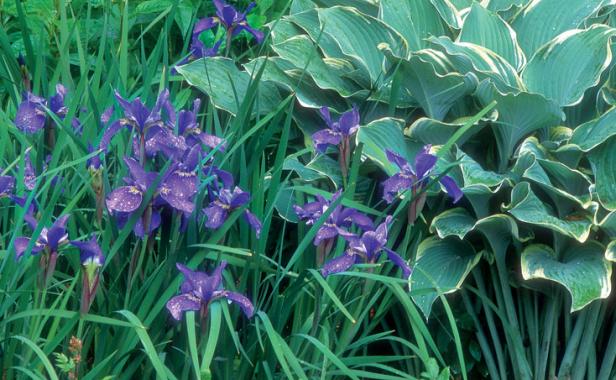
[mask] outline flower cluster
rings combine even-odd
[[[98,150],[106,150],[115,134],[124,128],[130,128],[133,132],[133,151],[136,157],[125,157],[124,161],[129,175],[124,178],[125,186],[120,186],[107,195],[105,204],[110,213],[116,216],[121,227],[136,213],[140,213],[132,231],[142,238],[155,232],[160,225],[162,212],[166,209],[180,214],[185,222],[197,208],[195,204],[195,197],[202,183],[201,176],[213,176],[206,186],[209,203],[201,212],[207,217],[205,227],[216,229],[223,225],[232,211],[246,205],[250,199],[250,195],[234,185],[232,175],[214,165],[215,153],[224,151],[226,147],[224,140],[201,130],[198,122],[199,100],[195,100],[192,110],[183,110],[176,112],[169,100],[169,94],[167,90],[161,93],[152,109],[145,106],[139,98],[132,101],[128,101],[116,93],[116,97],[124,113],[124,117],[113,123],[106,130],[99,145]],[[248,210],[244,210],[245,218],[259,236],[261,224],[257,217]],[[156,168],[154,159],[158,156],[167,161],[165,166]],[[150,200],[144,204],[148,191],[152,192]],[[147,170],[146,167],[152,167],[157,170]],[[207,157],[206,163],[201,161]]]

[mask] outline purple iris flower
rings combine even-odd
[[[24,98],[18,107],[15,120],[16,127],[21,131],[28,134],[33,134],[44,128],[47,118],[46,107],[60,118],[63,119],[67,113],[67,109],[64,104],[64,98],[66,94],[66,88],[61,84],[56,84],[56,92],[48,101],[44,98],[40,97],[28,92],[24,96]]]
[[[0,199],[2,198],[9,197],[11,196],[14,190],[15,186],[15,178],[11,176],[0,175]]]
[[[178,263],[176,265],[178,269],[184,276],[184,281],[181,286],[181,294],[173,297],[168,301],[166,306],[174,319],[180,320],[182,315],[186,311],[200,311],[201,318],[205,318],[210,303],[218,299],[226,299],[231,302],[238,304],[244,313],[248,318],[252,317],[254,313],[254,307],[249,299],[242,294],[226,290],[222,288],[222,273],[227,264],[225,260],[209,275],[203,272],[194,271],[183,265]]]
[[[427,183],[437,162],[437,157],[429,153],[431,145],[426,145],[422,150],[415,158],[414,169],[405,158],[387,149],[386,154],[389,161],[395,164],[399,167],[400,171],[384,181],[384,192],[383,199],[389,203],[393,202],[394,198],[400,191],[409,189],[413,190],[413,194],[418,193]],[[454,203],[458,202],[463,194],[453,179],[448,176],[443,176],[439,181],[444,187],[448,195],[452,198]]]
[[[373,229],[373,222],[369,217],[352,208],[348,208],[338,205],[319,229],[314,240],[314,245],[319,245],[325,241],[331,241],[339,235],[344,235],[348,234],[347,229],[354,224],[362,230],[369,230]],[[312,225],[325,213],[332,203],[341,195],[341,191],[337,191],[333,196],[330,202],[320,195],[316,195],[316,201],[309,202],[301,206],[293,205],[294,210],[300,219],[306,221],[306,224]]]
[[[32,254],[36,254],[41,253],[40,266],[42,269],[42,276],[39,280],[39,285],[43,286],[48,283],[55,269],[59,247],[68,243],[68,234],[66,231],[66,224],[70,215],[67,214],[57,219],[51,227],[43,227],[31,250]],[[25,237],[17,237],[14,242],[14,247],[16,255],[16,260],[19,260],[23,255],[31,241],[31,238]],[[38,222],[33,215],[28,212],[24,218],[32,230],[37,230]]]
[[[342,272],[347,270],[357,263],[376,263],[384,251],[391,262],[402,269],[403,274],[403,278],[407,279],[411,273],[411,269],[403,258],[398,255],[397,253],[386,247],[388,236],[388,226],[392,220],[391,216],[387,216],[386,220],[382,223],[373,231],[368,231],[359,236],[352,234],[346,234],[345,238],[348,242],[348,247],[342,255],[327,262],[322,269],[321,272],[324,277],[336,273]]]
[[[349,163],[351,151],[351,136],[355,134],[359,128],[360,118],[358,110],[355,105],[351,110],[346,112],[341,115],[337,122],[332,120],[328,107],[322,107],[320,112],[328,127],[312,134],[312,138],[315,148],[318,153],[324,153],[329,145],[338,146],[339,152],[338,158],[343,178],[347,177]]]
[[[132,214],[140,208],[145,194],[157,178],[159,173],[153,172],[146,172],[137,161],[131,158],[125,158],[124,161],[128,168],[130,177],[123,179],[127,185],[120,187],[112,191],[106,199],[107,208],[113,213],[117,214],[120,224],[124,224]],[[186,213],[192,213],[194,206],[192,199],[197,191],[197,177],[195,173],[176,170],[177,165],[173,165],[163,176],[162,180],[153,197],[155,204],[166,204],[179,211]],[[142,238],[146,232],[146,228],[148,224],[147,233],[152,233],[160,224],[161,218],[159,209],[152,208],[149,219],[145,214],[136,222],[134,233]]]
[[[88,312],[95,297],[99,282],[100,276],[100,270],[105,262],[105,257],[100,247],[97,242],[96,237],[92,236],[90,240],[82,242],[83,241],[71,241],[70,244],[76,247],[80,250],[80,260],[82,267],[82,276],[83,280],[82,287],[81,310],[84,314]]]
[[[32,249],[32,253],[36,254],[42,252],[53,254],[57,254],[58,247],[67,243],[68,243],[68,235],[66,232],[66,224],[70,215],[67,214],[57,219],[50,228],[43,227]],[[15,240],[15,245],[16,259],[20,259],[23,255],[29,244],[31,239],[26,237],[17,237]],[[24,218],[33,231],[37,228],[38,222],[32,214],[28,213]]]
[[[219,190],[207,208],[203,209],[204,214],[207,216],[206,227],[212,229],[217,229],[221,227],[233,211],[247,204],[250,200],[250,194],[241,190],[237,185],[232,191],[228,188],[223,188]],[[259,238],[262,226],[261,222],[253,213],[246,209],[243,214],[245,219]]]
[[[193,45],[203,31],[211,29],[217,25],[221,25],[227,30],[227,41],[230,41],[230,38],[238,35],[241,31],[245,31],[253,35],[258,43],[262,42],[264,37],[264,33],[249,26],[245,16],[257,5],[253,2],[250,3],[244,12],[239,12],[232,6],[221,0],[212,0],[216,10],[216,16],[214,16],[202,19],[197,22],[193,31]]]
[[[360,119],[358,110],[355,105],[351,110],[346,112],[341,115],[338,121],[333,121],[328,108],[323,106],[320,111],[320,112],[328,127],[319,131],[312,135],[312,139],[318,152],[324,153],[328,145],[338,146],[342,144],[358,131]]]

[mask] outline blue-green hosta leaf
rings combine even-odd
[[[337,92],[344,97],[348,97],[357,94],[361,89],[356,83],[341,76],[346,72],[351,71],[355,68],[348,62],[338,59],[338,65],[330,65],[324,61],[317,50],[313,41],[306,35],[299,35],[288,39],[283,42],[272,45],[272,49],[282,58],[290,62],[299,69],[304,70],[310,75],[315,83],[319,88],[333,90]]]
[[[533,237],[532,231],[520,231],[514,219],[508,215],[502,214],[496,214],[477,220],[469,214],[467,210],[459,207],[445,211],[433,219],[430,229],[432,232],[436,232],[441,239],[451,236],[455,236],[462,240],[470,231],[478,231],[487,237],[493,249],[498,249],[497,255],[503,254],[510,242],[514,240],[522,242],[527,241]]]
[[[311,168],[307,167],[298,160],[297,157],[286,157],[283,163],[283,170],[291,170],[295,172],[302,180],[307,181],[315,181],[324,178],[324,175],[318,172]]]
[[[608,260],[612,262],[616,262],[616,240],[612,240],[608,245],[605,252],[605,259]]]
[[[616,136],[613,136],[604,143],[591,151],[588,157],[590,161],[593,172],[595,176],[595,189],[598,195],[600,203],[607,209],[611,211],[616,211]]]
[[[595,215],[594,223],[602,229],[607,235],[611,240],[616,240],[616,211],[613,211],[602,217]]]
[[[571,137],[569,143],[577,145],[580,149],[587,152],[605,141],[612,136],[616,135],[616,107],[613,107],[599,117],[575,128]]]
[[[388,175],[394,175],[399,169],[387,159],[385,151],[388,149],[401,155],[410,161],[411,159],[407,142],[403,134],[404,122],[403,120],[391,118],[383,118],[372,122],[359,128],[356,138],[357,143],[364,143],[363,153],[382,167]]]
[[[274,206],[281,217],[287,221],[294,223],[298,223],[299,219],[292,206],[297,203],[295,197],[294,189],[287,183],[284,183],[279,189]]]
[[[491,84],[485,81],[478,86],[476,94],[482,104],[486,105],[495,99],[497,103],[495,108],[498,112],[498,119],[494,126],[494,131],[502,161],[510,158],[518,142],[527,135],[539,129],[558,125],[564,116],[559,106],[555,103],[538,94],[523,92],[516,94],[504,94],[500,92]]]
[[[452,238],[442,240],[432,237],[425,240],[418,246],[416,260],[413,266],[413,272],[409,280],[409,291],[420,293],[420,295],[411,296],[413,300],[421,310],[428,320],[434,302],[440,294],[446,294],[454,292],[461,287],[466,277],[477,263],[481,257],[480,253],[476,253],[473,247],[467,242]],[[434,291],[426,293],[429,289],[434,289]]]
[[[571,247],[564,252],[561,258],[548,246],[539,244],[530,245],[522,251],[521,261],[522,275],[525,280],[536,279],[544,279],[558,283],[564,286],[572,297],[571,312],[579,310],[583,308],[594,300],[607,298],[611,291],[611,264],[604,259],[604,248],[600,244],[593,242]]]
[[[509,206],[509,213],[522,222],[544,227],[576,239],[582,243],[588,238],[592,224],[591,218],[584,215],[567,220],[556,217],[536,195],[532,191],[528,182],[521,182],[514,187],[511,194],[511,202]]]
[[[323,32],[334,39],[342,52],[359,66],[366,70],[373,84],[379,83],[385,73],[383,69],[384,57],[378,46],[385,43],[396,56],[406,56],[407,48],[404,41],[398,33],[379,20],[360,13],[353,8],[337,7],[317,9]]]
[[[530,60],[522,73],[522,78],[529,91],[539,93],[555,101],[561,106],[570,106],[578,103],[582,100],[585,90],[598,84],[601,74],[608,66],[612,58],[609,43],[612,36],[616,33],[616,29],[601,25],[595,25],[585,30],[571,30],[561,34],[539,49]]]
[[[530,2],[532,0],[489,0],[488,3],[487,8],[492,11],[495,12],[508,11],[514,7],[518,7],[523,6]]]
[[[467,42],[482,46],[492,51],[509,62],[516,70],[520,70],[526,62],[526,57],[517,42],[516,33],[500,16],[486,9],[478,3],[473,3],[470,13],[466,17],[462,29],[458,38],[458,42]]]
[[[590,180],[582,173],[568,167],[562,163],[543,159],[538,159],[524,171],[523,177],[532,181],[540,185],[548,194],[559,197],[563,197],[579,205],[584,208],[590,207],[592,199],[590,190],[591,184]],[[559,203],[554,197],[555,203]]]
[[[304,35],[304,30],[291,21],[287,18],[280,18],[282,19],[273,22],[267,25],[271,31],[270,36],[272,44],[278,44],[283,42],[295,36]]]
[[[445,144],[456,132],[460,128],[465,125],[465,122],[470,118],[461,118],[449,123],[444,122],[424,117],[423,117],[418,119],[409,127],[405,131],[405,135],[417,140],[421,141],[426,144],[441,145]],[[459,138],[457,142],[458,145],[462,145],[483,127],[480,123],[476,123]]]
[[[457,73],[453,73],[441,75],[435,70],[435,66],[418,55],[412,55],[409,60],[402,59],[392,56],[386,49],[387,59],[398,65],[398,73],[400,76],[400,85],[403,90],[408,92],[420,105],[426,114],[432,119],[441,120],[445,117],[453,105],[461,98],[469,94],[476,88],[477,80],[473,74],[461,75]]]
[[[565,4],[562,0],[535,0],[530,3],[518,17],[513,21],[512,26],[516,31],[518,35],[518,42],[528,57],[531,57],[540,47],[560,34],[576,28],[580,27],[586,19],[597,12],[606,0],[567,0]]]
[[[251,81],[251,75],[244,71],[240,71],[231,59],[216,57],[209,57],[200,59],[182,66],[178,66],[177,70],[189,84],[196,87],[208,95],[215,106],[225,110],[234,115],[238,112],[240,106],[244,100]],[[258,85],[256,105],[253,110],[253,114],[259,113],[265,114],[276,108],[282,100],[279,91],[272,82],[260,81]]]
[[[319,20],[319,16],[316,9],[311,9],[299,13],[293,14],[285,18],[304,30],[310,37],[313,41],[318,42],[319,47],[325,57],[338,58],[344,58],[344,54],[339,46],[333,38],[333,37],[328,34],[322,33],[322,27]]]
[[[457,207],[446,211],[434,217],[430,229],[432,232],[436,232],[441,239],[451,236],[455,236],[462,240],[468,233],[474,229],[476,221],[474,217],[470,215],[466,209],[459,207]]]
[[[313,1],[309,0],[293,0],[289,8],[289,13],[292,14],[298,13],[311,9],[316,8],[317,6]]]
[[[463,23],[459,11],[450,0],[430,0],[439,13],[442,19],[451,27],[455,29],[460,29]]]
[[[492,80],[499,90],[505,92],[516,92],[524,89],[524,85],[519,77],[515,68],[503,58],[488,48],[467,42],[453,42],[447,37],[432,37],[429,41],[443,49],[449,55],[451,60],[458,71],[464,74],[471,72],[475,73],[480,81],[488,78]]]
[[[311,161],[305,166],[310,169],[311,169],[320,174],[329,178],[332,182],[336,188],[341,188],[343,183],[342,178],[341,170],[338,162],[327,155],[323,154],[319,154]]]
[[[379,18],[381,19],[404,37],[408,44],[410,51],[416,51],[428,47],[429,43],[425,40],[431,36],[440,36],[449,34],[447,25],[442,19],[439,13],[432,3],[428,0],[380,0],[380,7]]]
[[[324,90],[320,89],[314,82],[311,77],[303,75],[301,70],[297,69],[289,62],[278,57],[273,57],[266,60],[264,57],[259,57],[243,65],[248,73],[254,73],[258,72],[264,63],[266,66],[262,75],[262,81],[269,81],[290,92],[294,92],[298,101],[303,107],[312,108],[319,108],[326,105],[341,112],[347,108],[347,104],[334,91]]]
[[[509,178],[507,176],[483,169],[479,163],[478,163],[469,156],[460,150],[457,150],[457,157],[460,163],[459,166],[462,173],[463,181],[463,190],[471,190],[478,186],[483,186],[487,188],[496,188],[495,192],[504,182],[509,182]]]

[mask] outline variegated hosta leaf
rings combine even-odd
[[[589,158],[595,178],[595,189],[602,205],[607,209],[612,211],[616,211],[616,136],[615,135],[589,153]]]
[[[498,15],[486,9],[478,3],[474,2],[469,13],[466,17],[462,29],[458,38],[458,42],[467,42],[484,47],[492,51],[509,62],[515,69],[520,70],[526,62],[526,57],[517,42],[516,32]]]
[[[492,11],[495,12],[508,11],[515,7],[520,7],[525,5],[532,0],[488,0],[487,4],[487,8]]]
[[[293,37],[304,34],[304,31],[297,25],[290,21],[288,17],[286,17],[267,25],[271,31],[270,35],[271,43],[276,44],[281,43]]]
[[[291,15],[287,17],[283,18],[283,20],[288,20],[302,29],[308,34],[313,41],[318,41],[319,47],[325,57],[336,58],[344,58],[344,54],[334,38],[328,34],[322,33],[322,29],[316,8]]]
[[[608,66],[612,58],[609,43],[611,37],[616,33],[616,29],[603,25],[594,25],[585,30],[570,30],[558,36],[540,49],[530,60],[522,73],[522,78],[529,91],[541,94],[555,101],[561,106],[570,106],[580,102],[585,91],[598,83],[601,74]]]
[[[452,238],[441,240],[433,237],[425,240],[419,245],[412,275],[409,279],[409,287],[412,298],[427,319],[431,312],[432,305],[439,295],[455,292],[461,287],[466,277],[481,258],[481,253],[476,253],[473,247],[467,242]]]
[[[606,1],[604,0],[567,0],[564,2],[561,0],[533,0],[513,22],[512,27],[517,31],[519,44],[529,58],[543,45],[560,34],[569,30],[579,28],[586,19],[596,13]]]
[[[389,118],[383,118],[372,122],[367,125],[360,127],[357,133],[356,138],[357,143],[364,143],[363,153],[382,167],[388,175],[394,175],[399,169],[386,158],[386,148],[401,155],[411,161],[411,156],[408,145],[403,133],[404,121],[399,119]]]
[[[550,196],[562,197],[584,208],[588,208],[591,203],[591,197],[590,188],[592,184],[586,176],[580,172],[572,169],[561,163],[549,160],[541,159],[537,159],[532,165],[525,170],[523,177],[536,183],[544,189]],[[560,202],[555,199],[555,203],[558,208]]]
[[[384,76],[383,65],[384,57],[378,46],[382,44],[388,45],[394,55],[404,57],[407,53],[407,48],[399,34],[379,20],[360,13],[353,8],[337,7],[321,8],[317,10],[323,32],[335,40],[343,54],[353,60],[359,66],[365,69],[371,80],[371,83],[376,84]]]
[[[463,74],[471,72],[475,74],[480,80],[491,79],[496,87],[503,92],[515,92],[524,90],[524,85],[519,77],[515,68],[503,58],[487,48],[472,43],[464,42],[453,42],[447,37],[431,37],[430,41],[442,49],[450,58],[456,68],[456,70]]]
[[[455,208],[443,212],[433,219],[430,229],[438,234],[439,237],[444,238],[451,236],[456,236],[460,239],[464,239],[469,232],[473,231],[477,231],[481,233],[486,237],[495,256],[503,258],[510,243],[514,240],[523,242],[527,241],[533,237],[532,232],[524,230],[520,231],[514,219],[508,215],[502,214],[496,214],[477,220],[473,217],[464,208]]]
[[[475,88],[477,83],[476,77],[472,74],[462,75],[455,73],[441,75],[436,72],[433,64],[426,61],[418,55],[412,55],[409,60],[402,59],[395,57],[386,49],[388,60],[394,64],[398,65],[397,70],[400,80],[400,86],[402,90],[406,91],[416,100],[427,115],[433,119],[442,120],[454,104],[461,98],[466,95],[471,93]]]
[[[605,259],[608,260],[612,262],[616,262],[616,240],[612,240],[608,245],[605,252]]]
[[[476,94],[482,104],[487,105],[493,100],[497,101],[498,120],[494,125],[494,131],[501,160],[506,162],[511,156],[520,139],[541,128],[545,128],[557,125],[564,116],[559,106],[555,103],[538,94],[523,92],[516,94],[501,94],[490,82],[483,81],[478,88]]]
[[[189,84],[196,87],[208,95],[215,106],[225,110],[234,115],[238,112],[241,102],[245,99],[251,80],[250,74],[237,68],[231,59],[217,57],[208,57],[197,60],[185,65],[177,67],[177,70]],[[276,108],[282,100],[279,91],[273,83],[265,81],[260,81],[257,90],[258,99],[252,113],[266,114]]]
[[[459,166],[462,173],[463,181],[463,188],[464,192],[471,191],[476,187],[482,186],[488,188],[499,188],[504,182],[508,182],[510,180],[507,176],[483,169],[479,163],[478,163],[462,151],[458,149],[457,154],[457,158],[460,162]]]
[[[544,279],[559,283],[567,289],[571,296],[571,311],[577,311],[583,308],[594,300],[607,298],[611,291],[611,264],[604,259],[604,249],[600,244],[593,242],[589,243],[570,247],[560,256],[549,247],[545,245],[536,244],[526,247],[521,256],[522,275],[525,280],[536,279]]]
[[[300,70],[304,70],[313,80],[319,88],[333,90],[337,92],[344,97],[348,97],[357,94],[361,89],[356,83],[343,77],[344,73],[353,70],[352,65],[344,60],[330,60],[330,64],[323,60],[314,43],[307,35],[299,35],[288,39],[280,43],[272,45],[272,49],[283,59],[287,60]],[[369,92],[364,89],[365,95]]]
[[[462,20],[458,9],[454,6],[450,0],[429,0],[435,7],[439,13],[441,17],[451,28],[458,29],[462,28]]]
[[[421,141],[426,144],[441,145],[445,144],[456,132],[460,128],[465,125],[466,121],[470,118],[461,118],[451,122],[444,122],[424,117],[418,119],[409,127],[405,131],[405,135],[417,140]],[[457,145],[462,145],[483,127],[480,123],[476,123],[461,136],[457,141]]]
[[[583,242],[588,238],[592,224],[591,218],[585,214],[576,214],[569,218],[561,219],[554,215],[547,207],[544,202],[537,197],[532,191],[528,182],[521,182],[514,187],[511,194],[511,203],[507,207],[510,213],[517,219],[523,222],[544,227],[568,236],[572,237],[581,242]]]
[[[432,3],[428,0],[381,0],[380,5],[379,18],[381,19],[404,37],[411,51],[416,51],[428,47],[429,45],[427,38],[431,36],[449,35],[447,25],[442,19],[439,13]]]
[[[616,107],[614,107],[597,118],[581,125],[574,129],[574,130],[569,143],[577,145],[582,151],[589,151],[605,141],[612,136],[616,135]]]
[[[599,218],[599,215],[595,215],[594,223],[600,227],[607,235],[611,240],[616,240],[616,211],[613,211]]]
[[[307,181],[315,181],[324,178],[324,175],[318,172],[313,169],[308,167],[300,162],[296,157],[289,156],[284,160],[282,169],[287,170],[294,171],[302,180]]]
[[[298,203],[295,198],[295,191],[291,188],[290,184],[285,182],[279,189],[276,198],[274,206],[276,210],[281,217],[287,221],[294,223],[298,223],[299,219],[292,206]]]
[[[298,101],[303,107],[312,108],[319,108],[326,105],[340,112],[346,110],[347,104],[333,91],[328,91],[320,89],[310,77],[305,76],[289,62],[278,57],[274,57],[267,59],[259,57],[244,65],[244,68],[250,73],[254,75],[260,70],[263,64],[267,65],[265,66],[261,79],[267,83],[274,83],[285,91],[294,92]]]

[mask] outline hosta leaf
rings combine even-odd
[[[321,173],[319,173],[313,169],[307,167],[303,164],[295,157],[286,157],[283,163],[283,170],[291,170],[295,172],[302,180],[307,181],[315,181],[324,177]]]
[[[423,117],[416,120],[410,127],[405,130],[405,134],[414,139],[419,140],[426,144],[443,145],[453,136],[458,129],[465,125],[467,118],[462,118],[450,123],[440,121],[424,117]],[[462,145],[471,137],[481,129],[483,125],[476,123],[458,139],[457,144]]]
[[[433,37],[429,40],[446,51],[458,72],[465,73],[472,72],[476,74],[480,81],[489,77],[501,92],[516,92],[524,89],[524,85],[519,77],[515,68],[503,58],[487,48],[472,43],[464,42],[453,42],[447,37]]]
[[[316,9],[313,9],[291,15],[285,18],[301,28],[308,34],[313,41],[318,42],[319,47],[325,57],[340,58],[344,58],[344,54],[334,38],[328,34],[322,33],[322,27],[319,20],[319,16]]]
[[[288,187],[288,183],[284,183],[279,189],[274,206],[281,217],[287,221],[294,223],[298,223],[299,219],[292,206],[297,203],[294,194],[294,190]]]
[[[571,247],[564,252],[561,258],[548,246],[537,244],[528,246],[522,253],[521,259],[522,275],[525,280],[536,279],[544,279],[559,283],[565,287],[572,297],[571,312],[580,310],[594,300],[607,298],[611,291],[611,265],[604,258],[604,250],[600,244],[593,242]]]
[[[290,62],[300,70],[304,70],[311,76],[318,88],[334,90],[338,92],[341,96],[348,97],[355,94],[361,90],[356,83],[342,77],[343,73],[353,69],[352,65],[348,62],[346,67],[342,68],[327,64],[320,55],[311,39],[305,35],[299,35],[286,40],[284,42],[272,45],[272,49],[282,58]]]
[[[540,95],[523,92],[516,94],[503,94],[496,90],[492,84],[484,81],[478,87],[476,94],[483,106],[494,100],[498,101],[496,107],[498,114],[498,119],[494,126],[494,131],[502,162],[510,158],[517,143],[525,136],[536,130],[557,125],[564,116],[557,104]]]
[[[341,188],[342,184],[343,184],[341,170],[338,162],[327,155],[323,154],[319,154],[311,161],[306,165],[306,167],[313,170],[322,175],[328,177],[332,181],[336,188]]]
[[[589,158],[593,172],[595,176],[595,187],[601,203],[605,208],[612,211],[616,211],[616,137],[612,137],[589,153]]]
[[[443,119],[451,108],[459,99],[470,93],[476,88],[477,80],[473,74],[462,75],[455,73],[441,75],[436,72],[433,64],[424,60],[417,55],[412,55],[409,60],[400,59],[388,54],[388,59],[398,65],[398,73],[401,79],[400,86],[412,96],[420,105],[426,114],[431,118],[439,120]]]
[[[244,66],[248,73],[257,73],[265,62],[266,66],[261,77],[262,81],[269,81],[291,92],[295,92],[298,101],[303,107],[312,108],[319,108],[326,105],[339,111],[346,109],[348,105],[334,91],[322,90],[315,84],[311,77],[303,75],[301,70],[297,69],[289,62],[278,57],[269,58],[266,62],[265,58],[260,57],[248,62]]]
[[[591,183],[585,175],[578,171],[574,170],[559,162],[541,159],[537,159],[534,163],[525,170],[523,177],[534,181],[550,194],[556,195],[567,199],[585,208],[589,208],[591,201],[591,195],[590,191]],[[555,202],[558,208],[560,202],[555,199]]]
[[[481,185],[489,188],[500,187],[504,182],[508,180],[507,176],[483,169],[479,164],[469,156],[460,150],[458,150],[457,155],[458,161],[460,162],[459,166],[462,173],[463,181],[463,189],[471,189],[475,186]]]
[[[442,19],[451,27],[455,29],[460,29],[462,26],[462,20],[458,10],[452,3],[450,0],[429,0],[435,7],[441,16]]]
[[[608,245],[605,252],[605,259],[610,261],[612,262],[616,262],[616,240],[612,240]]]
[[[582,151],[588,151],[596,147],[607,140],[607,139],[616,134],[616,107],[613,107],[599,117],[581,125],[574,129],[574,130],[569,143],[577,145]]]
[[[409,288],[411,292],[416,292],[420,294],[412,296],[413,300],[421,310],[426,318],[430,316],[432,306],[439,294],[445,294],[454,292],[460,288],[466,277],[482,256],[475,252],[474,248],[467,242],[452,238],[442,240],[432,237],[425,240],[419,245],[412,275],[409,279]],[[424,293],[430,289],[434,289],[433,292]]]
[[[506,11],[511,9],[513,7],[519,7],[524,5],[530,2],[532,0],[489,0],[487,7],[490,10],[494,12]]]
[[[433,219],[430,229],[434,232],[435,231],[441,239],[443,239],[449,236],[455,236],[462,240],[475,226],[476,219],[470,215],[466,209],[458,207],[456,207],[440,214]]]
[[[411,51],[416,51],[428,47],[429,44],[426,39],[431,36],[435,36],[448,35],[447,23],[445,24],[436,8],[429,0],[381,0],[380,5],[380,13],[379,18],[401,34],[406,40]]]
[[[574,238],[582,243],[588,238],[592,224],[591,219],[585,215],[567,220],[556,217],[552,213],[546,206],[531,190],[529,183],[525,182],[521,182],[514,187],[511,194],[511,203],[508,207],[510,213],[517,219],[523,222],[544,227]]]
[[[356,137],[357,143],[364,143],[363,153],[382,167],[388,175],[394,175],[399,169],[387,159],[385,151],[388,149],[401,155],[411,161],[409,150],[406,140],[403,133],[404,121],[399,119],[389,118],[385,118],[373,121],[367,125],[360,127]]]
[[[608,66],[612,58],[609,43],[610,38],[616,33],[616,29],[611,28],[604,25],[595,25],[585,30],[571,30],[558,36],[540,49],[530,60],[522,73],[522,77],[529,91],[539,93],[555,101],[561,106],[570,106],[580,102],[583,97],[585,90],[597,84],[601,74]]]
[[[208,95],[215,106],[235,115],[245,98],[252,78],[247,72],[241,71],[237,68],[232,60],[226,58],[210,57],[200,59],[186,65],[178,66],[177,70],[189,84],[196,87]],[[258,85],[257,96],[258,113],[265,114],[276,108],[282,100],[277,88],[272,82],[260,81]],[[253,114],[257,113],[257,107],[254,107]]]
[[[287,18],[283,18],[267,25],[271,30],[270,36],[272,44],[278,44],[283,42],[291,38],[296,36],[303,35],[303,30],[298,26]]]
[[[555,37],[564,32],[580,27],[585,19],[596,13],[605,0],[569,0],[565,3],[561,0],[544,0],[538,1],[536,0],[531,2],[515,20],[512,25],[518,35],[518,42],[528,57],[529,57],[543,45]]]
[[[378,46],[382,44],[387,44],[396,56],[405,56],[407,48],[399,34],[379,20],[360,13],[353,8],[337,7],[318,9],[319,19],[324,32],[334,39],[343,53],[352,59],[367,71],[372,83],[376,83],[384,76],[383,65],[384,57]]]
[[[482,46],[492,51],[509,62],[512,66],[518,70],[525,64],[526,60],[523,52],[517,42],[516,32],[499,16],[484,8],[478,3],[473,3],[470,13],[466,17],[462,29],[458,38],[458,42],[467,42]]]
[[[598,215],[595,215],[594,223],[600,227],[607,235],[610,239],[615,240],[616,238],[616,211],[612,211],[606,215],[602,218],[599,218]]]

